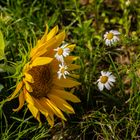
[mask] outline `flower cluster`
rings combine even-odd
[[[46,31],[42,38],[39,40],[34,48],[31,48],[30,54],[27,54],[27,62],[21,65],[22,71],[22,78],[21,75],[21,71],[19,71],[19,76],[17,85],[15,90],[12,94],[8,99],[8,102],[14,98],[18,95],[19,99],[19,104],[18,108],[12,110],[19,111],[23,107],[25,102],[27,102],[27,106],[30,111],[34,117],[41,123],[40,114],[43,114],[47,120],[49,124],[53,127],[54,123],[54,116],[58,117],[62,120],[67,121],[63,113],[64,111],[68,114],[75,114],[73,107],[66,100],[76,103],[80,102],[79,98],[70,92],[64,90],[67,88],[72,88],[81,84],[75,80],[72,76],[66,78],[66,75],[70,74],[68,71],[74,70],[80,67],[72,62],[78,58],[75,56],[69,56],[70,52],[74,49],[75,45],[73,44],[70,45],[66,44],[60,45],[64,42],[65,36],[65,31],[58,33],[58,26],[56,26],[48,33],[48,26],[46,26]],[[65,78],[60,78],[63,76]]]
[[[97,81],[99,90],[101,91],[105,88],[104,87],[108,90],[112,89],[111,88],[112,85],[113,87],[113,83],[116,81],[116,77],[113,75],[111,74],[113,73],[106,71],[108,72],[102,71],[101,70],[101,75]],[[120,40],[119,38],[120,32],[119,32],[115,30],[110,30],[110,31],[105,33],[104,36],[105,44],[108,46],[114,45],[116,43]]]
[[[80,85],[80,83],[76,81],[73,77],[78,77],[78,75],[72,74],[69,72],[72,70],[79,69],[79,65],[73,64],[73,61],[79,57],[73,56],[69,56],[70,52],[74,49],[75,45],[71,45],[64,43],[65,35],[64,31],[58,34],[58,26],[56,26],[48,33],[48,26],[46,26],[46,31],[42,38],[39,40],[34,48],[33,47],[28,55],[27,53],[27,61],[21,66],[22,70],[22,75],[20,71],[17,85],[15,90],[12,94],[8,99],[8,102],[14,98],[18,95],[19,99],[19,104],[18,108],[12,110],[19,111],[23,107],[25,102],[27,102],[27,106],[30,111],[34,117],[40,122],[41,122],[40,118],[40,114],[43,114],[46,118],[49,124],[52,126],[54,125],[54,114],[61,119],[66,121],[65,115],[61,112],[65,112],[69,114],[75,113],[73,107],[66,100],[76,103],[80,102],[79,98],[78,98],[70,92],[64,90],[67,88],[71,88]],[[114,83],[116,78],[110,73],[112,72],[107,72],[101,71],[101,76],[97,81],[99,90],[101,91],[105,88],[110,90]],[[104,35],[105,43],[110,46],[114,44],[115,42],[119,41],[118,35],[121,34],[117,31],[112,30]],[[70,76],[66,78],[67,75],[71,75]]]
[[[67,75],[70,73],[66,70],[68,69],[67,65],[66,65],[64,60],[65,58],[65,57],[69,56],[70,52],[70,49],[68,48],[68,44],[63,44],[62,46],[55,49],[53,50],[56,51],[55,58],[60,62],[62,63],[60,64],[59,65],[59,71],[57,72],[59,80],[63,75],[63,79],[64,77],[66,80],[66,75]]]

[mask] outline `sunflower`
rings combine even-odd
[[[65,63],[65,67],[60,71],[60,66],[64,65],[64,62],[62,65],[60,64],[61,62],[55,57],[57,52],[55,51],[59,47],[64,46],[63,44],[65,37],[65,31],[62,32],[58,34],[58,26],[55,26],[49,33],[48,31],[48,27],[46,24],[46,29],[45,33],[42,38],[38,41],[37,40],[37,45],[33,48],[31,48],[28,59],[26,63],[22,69],[22,76],[18,83],[17,83],[15,91],[14,91],[8,99],[9,101],[18,96],[19,98],[19,104],[18,108],[12,110],[14,111],[18,111],[23,107],[25,102],[27,102],[27,106],[30,111],[34,117],[35,118],[40,122],[41,122],[40,118],[40,114],[43,114],[46,118],[49,124],[50,124],[52,128],[54,124],[54,115],[58,117],[62,120],[66,120],[66,119],[63,113],[64,112],[68,114],[72,114],[75,113],[73,107],[66,101],[70,101],[76,103],[80,102],[79,98],[74,95],[70,92],[66,91],[65,88],[71,88],[75,86],[78,86],[80,83],[75,80],[77,76],[77,75],[71,73],[71,70],[72,71],[79,68],[79,65],[73,64],[73,61],[79,58],[75,56],[71,56],[67,55],[64,59]],[[74,50],[75,45],[71,44],[73,45],[65,45],[66,48],[65,49],[70,51],[70,52]],[[66,71],[64,68],[67,68],[67,73]]]

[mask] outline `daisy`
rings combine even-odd
[[[73,56],[69,56],[66,58],[66,62],[69,66],[69,68],[66,68],[68,67],[60,65],[59,67],[59,62],[55,59],[54,54],[54,49],[61,45],[65,38],[65,33],[64,31],[58,34],[57,35],[58,30],[58,26],[54,27],[48,34],[48,26],[46,26],[46,31],[43,37],[38,41],[36,47],[32,48],[30,54],[26,56],[28,58],[26,62],[21,64],[21,68],[23,67],[22,71],[23,72],[19,71],[19,76],[17,81],[17,85],[15,90],[8,99],[8,101],[9,101],[18,96],[19,98],[19,104],[18,108],[12,110],[17,111],[18,111],[23,107],[25,102],[27,102],[27,106],[30,111],[34,117],[35,118],[40,122],[41,122],[40,118],[40,114],[43,114],[46,118],[51,127],[53,127],[54,123],[54,115],[58,117],[62,120],[66,120],[65,116],[64,116],[63,112],[66,112],[68,114],[75,113],[73,108],[67,101],[67,100],[75,103],[80,102],[79,98],[72,94],[71,92],[65,91],[65,88],[71,88],[78,85],[81,84],[72,78],[69,78],[65,79],[65,78],[58,79],[58,74],[57,72],[61,70],[61,74],[59,74],[59,77],[63,76],[64,78],[67,73],[66,69],[70,70],[74,70],[78,68],[78,65],[74,64],[72,64],[75,59],[76,61],[77,57]],[[68,47],[71,52],[74,49],[75,45],[70,45],[66,47]],[[64,72],[63,70],[64,67]]]
[[[63,64],[64,60],[64,57],[68,56],[70,52],[70,49],[66,46],[68,46],[68,44],[64,44],[60,47],[58,47],[55,49],[53,50],[57,52],[55,55],[55,57],[57,60],[62,62]]]
[[[115,43],[119,41],[119,39],[118,35],[120,35],[120,32],[119,32],[115,30],[111,30],[111,31],[105,33],[104,36],[105,44],[108,46],[114,45]]]
[[[106,89],[110,90],[111,88],[112,85],[113,87],[113,82],[115,82],[115,77],[110,73],[112,72],[107,72],[101,71],[101,75],[99,79],[97,80],[98,84],[98,87],[101,92],[104,88],[104,85]]]
[[[63,79],[64,77],[66,80],[66,75],[69,75],[69,72],[67,71],[68,67],[67,66],[63,64],[59,64],[59,68],[60,67],[58,72],[57,72],[59,80],[63,75]]]

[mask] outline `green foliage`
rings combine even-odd
[[[4,51],[5,47],[3,36],[2,32],[0,30],[0,60],[4,59],[5,57]]]
[[[0,5],[0,77],[0,139],[5,140],[9,140],[13,139],[17,140],[28,139],[34,140],[53,139],[77,139],[75,140],[85,139],[126,140],[139,139],[140,135],[140,82],[140,16],[140,8],[139,0],[91,0],[83,5],[80,1],[72,0],[67,1],[55,0],[46,0],[42,1],[32,0],[28,1],[24,0],[1,0]],[[16,107],[18,103],[17,99],[7,103],[6,98],[11,94],[16,83],[15,79],[20,80],[18,76],[22,69],[25,63],[25,60],[28,59],[29,48],[35,46],[36,41],[43,35],[46,23],[51,27],[52,27],[58,24],[61,30],[65,29],[67,34],[66,41],[77,44],[77,46],[72,54],[80,56],[80,59],[75,62],[82,67],[77,72],[80,76],[79,81],[81,82],[81,86],[75,89],[75,93],[81,100],[81,104],[73,104],[76,114],[67,117],[68,120],[64,126],[56,118],[56,124],[53,128],[49,128],[48,124],[44,121],[43,125],[39,126],[38,122],[33,118],[28,110],[23,109],[18,113],[13,113],[12,109]],[[111,90],[107,90],[99,91],[96,82],[100,76],[102,70],[107,71],[111,71],[116,78],[116,81]],[[104,42],[103,35],[110,30],[117,30],[121,33],[119,42],[113,46],[106,46]]]

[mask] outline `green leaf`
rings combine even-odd
[[[0,93],[1,91],[4,87],[1,83],[0,86]]]
[[[15,74],[15,68],[11,66],[4,64],[0,64],[0,72],[8,72],[13,74],[14,72]]]
[[[5,45],[3,35],[1,31],[0,32],[0,60],[4,59],[5,57],[4,48],[5,50]]]

